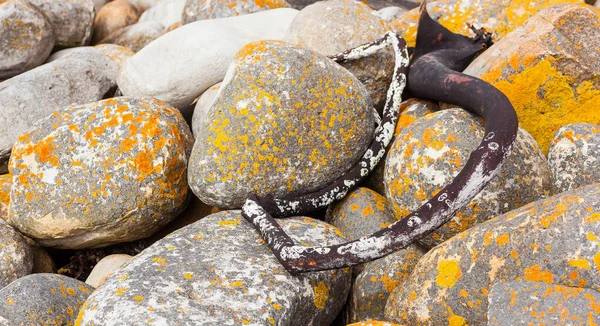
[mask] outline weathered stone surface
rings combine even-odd
[[[159,23],[165,27],[168,27],[172,25],[177,23],[181,23],[182,20],[183,10],[187,0],[161,0],[144,12],[140,17],[139,22],[145,22],[154,21]]]
[[[215,100],[217,95],[218,95],[221,83],[219,83],[214,85],[205,91],[199,98],[194,109],[192,120],[192,130],[194,137],[198,137],[199,133],[203,129],[203,125],[206,119],[208,112]]]
[[[196,195],[207,204],[224,208],[241,207],[249,195],[282,197],[306,193],[317,190],[337,179],[361,157],[370,143],[374,128],[374,117],[365,88],[353,75],[332,61],[314,52],[277,41],[258,41],[244,46],[238,53],[221,87],[220,93],[209,112],[206,122],[195,143],[190,162],[188,179],[190,186]]]
[[[123,28],[111,34],[100,42],[101,44],[107,43],[119,45],[128,48],[134,52],[137,52],[161,35],[165,29],[163,25],[154,21],[148,21],[146,22],[140,22]]]
[[[36,6],[40,11],[44,13],[53,27],[56,40],[56,45],[61,47],[82,46],[87,44],[91,41],[92,35],[92,30],[95,14],[94,3],[90,0],[27,0],[32,4]]]
[[[66,57],[44,65],[15,77],[0,84],[0,148],[0,173],[6,173],[8,160],[12,147],[19,136],[26,131],[38,120],[57,110],[72,104],[82,104],[97,101],[114,92],[118,67],[115,63],[96,51],[79,52],[73,52]]]
[[[384,321],[371,320],[369,321],[361,322],[349,324],[346,326],[403,326],[401,325],[400,325]]]
[[[91,286],[72,278],[56,274],[44,274],[31,275],[21,278],[0,290],[0,325],[73,325],[79,309],[85,300],[93,290]],[[5,324],[2,318],[11,322]]]
[[[9,174],[0,175],[0,219],[6,221],[8,217],[8,208],[10,201],[10,190],[12,182],[12,176]]]
[[[548,160],[553,178],[553,183],[557,193],[590,184],[600,182],[600,126],[594,124],[577,123],[561,127],[550,145],[548,156]]]
[[[484,136],[484,128],[473,116],[460,108],[441,111],[425,116],[400,131],[388,154],[384,179],[387,197],[394,206],[398,215],[404,216],[418,208],[448,184],[461,171],[469,156]],[[458,212],[454,218],[428,236],[418,241],[431,248],[472,226],[541,198],[551,193],[551,175],[548,165],[537,144],[529,134],[520,128],[511,154],[503,166],[501,171],[474,199]]]
[[[547,153],[552,138],[561,126],[575,122],[600,123],[600,113],[595,109],[600,97],[600,19],[594,11],[580,5],[568,4],[545,9],[522,26],[506,36],[470,64],[465,73],[479,77],[493,85],[507,95],[517,112],[520,125],[536,139],[544,153]]]
[[[136,7],[140,13],[142,13],[153,6],[159,3],[162,0],[127,0],[127,1],[136,6]]]
[[[26,237],[24,237],[30,246],[32,252],[33,258],[33,267],[31,272],[32,274],[39,273],[56,273],[56,266],[52,258],[44,248],[40,246],[32,240]]]
[[[390,23],[394,21],[408,11],[404,8],[395,6],[389,6],[391,7],[386,7],[379,10],[374,13],[378,16],[382,18],[385,22]]]
[[[408,9],[412,9],[418,6],[421,0],[414,0],[416,1],[408,0],[369,0],[365,1],[360,1],[368,4],[370,8],[377,10],[381,9],[385,7],[394,6],[399,6]],[[319,0],[288,0],[291,6],[296,9],[302,9],[305,7],[318,1]]]
[[[537,282],[520,282],[496,283],[491,289],[489,297],[488,326],[521,325],[592,325],[600,323],[600,292],[594,290],[553,285]]]
[[[185,208],[188,192],[186,177],[186,167],[193,140],[189,128],[177,110],[156,99],[116,98],[61,110],[39,121],[26,133],[20,137],[13,150],[10,169],[13,176],[11,199],[10,223],[42,245],[63,248],[80,248],[106,246],[111,244],[135,240],[149,236],[174,218]]]
[[[355,47],[383,37],[386,32],[393,29],[371,9],[366,4],[352,0],[330,0],[315,3],[303,9],[290,26],[286,41],[318,52],[324,55],[334,55]],[[348,62],[341,64],[356,76],[366,87],[375,106],[381,111],[386,98],[388,87],[392,77],[394,62],[394,51],[388,50],[367,58]]]
[[[17,75],[36,67],[44,62],[49,55],[54,45],[55,39],[52,26],[45,16],[35,7],[28,2],[21,0],[10,0],[3,3],[0,2],[0,81]]]
[[[0,289],[19,278],[31,273],[33,266],[33,255],[30,247],[23,236],[16,231],[13,227],[7,224],[4,220],[0,220]]]
[[[139,18],[139,11],[135,6],[126,0],[115,0],[105,5],[97,14],[94,20],[92,43],[96,44],[111,34],[122,28],[136,23]]]
[[[124,95],[136,97],[151,96],[161,99],[180,109],[189,105],[207,89],[222,80],[236,52],[247,43],[262,39],[282,39],[289,25],[296,15],[297,11],[292,9],[276,9],[237,17],[200,21],[183,26],[162,36],[147,46],[126,62],[119,75],[118,84]]]
[[[390,295],[386,308],[386,319],[409,324],[430,325],[446,324],[451,320],[464,321],[475,326],[487,322],[488,296],[492,285],[502,282],[523,280],[596,289],[600,288],[600,185],[596,184],[566,192],[548,199],[540,200],[476,226],[439,245],[422,257],[410,276],[410,280],[405,282]]]
[[[127,48],[119,45],[113,44],[99,44],[101,45],[79,47],[73,48],[69,48],[55,52],[48,58],[47,63],[55,61],[62,58],[66,58],[73,55],[82,55],[85,53],[97,51],[115,63],[120,68],[126,60],[135,54],[134,52]],[[116,79],[116,76],[113,78]]]
[[[291,6],[284,0],[270,0],[266,1],[262,0],[224,0],[220,1],[204,0],[187,0],[183,9],[182,20],[182,24],[188,24],[199,20],[223,18],[248,14],[266,10],[281,8],[288,8]]]
[[[224,211],[207,217],[174,233],[146,249],[110,278],[88,298],[78,317],[80,325],[105,324],[127,324],[149,319],[166,324],[196,325],[200,323],[207,325],[241,325],[245,324],[266,325],[329,325],[343,305],[350,285],[350,268],[291,276],[279,263],[252,226],[242,218],[239,211]],[[296,242],[308,245],[339,243],[343,241],[337,229],[320,221],[308,218],[290,218],[279,220],[280,224]]]
[[[105,257],[100,260],[93,269],[88,277],[85,282],[87,284],[97,289],[104,281],[118,270],[125,264],[130,261],[133,257],[129,255],[123,254],[114,254]]]

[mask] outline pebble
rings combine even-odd
[[[146,22],[140,22],[123,28],[111,34],[102,40],[100,43],[108,43],[123,46],[135,52],[139,52],[145,46],[163,34],[164,29],[165,30],[164,26],[157,22],[153,21],[148,21]]]
[[[163,102],[153,99],[135,99],[126,97],[106,100],[68,108],[57,112],[39,121],[27,132],[20,136],[14,148],[10,166],[12,178],[10,223],[44,246],[73,249],[107,246],[111,244],[136,240],[149,236],[176,217],[186,207],[188,192],[186,178],[186,167],[193,140],[190,130],[178,111]]]
[[[8,217],[8,209],[10,201],[10,191],[12,183],[12,176],[9,174],[2,174],[0,177],[0,219],[6,221],[7,221]]]
[[[123,254],[112,254],[114,255],[109,255],[103,258],[98,262],[89,275],[86,280],[85,283],[95,288],[97,288],[103,283],[118,270],[125,264],[130,261],[133,257],[129,255]]]
[[[132,4],[125,0],[116,0],[108,3],[98,12],[94,20],[93,27],[93,32],[92,43],[97,44],[105,38],[122,28],[136,23],[139,18],[139,10]]]
[[[174,24],[183,22],[182,21],[183,10],[187,0],[163,0],[158,2],[143,13],[140,17],[139,22],[148,22],[153,21],[159,23],[165,27],[168,27]]]
[[[95,14],[95,7],[92,0],[27,0],[33,5],[37,7],[47,18],[53,27],[56,40],[54,46],[61,47],[70,47],[87,45],[91,41],[92,35],[92,30]]]
[[[203,128],[203,124],[205,123],[209,110],[216,99],[220,89],[222,83],[217,83],[211,87],[206,90],[199,98],[196,104],[193,112],[192,123],[192,131],[196,139]]]
[[[32,249],[26,241],[24,237],[11,226],[2,220],[0,220],[0,290],[12,282],[26,275],[30,274],[33,268],[33,256]]]
[[[183,9],[182,20],[182,24],[188,24],[199,20],[223,18],[248,14],[268,10],[280,8],[288,8],[291,6],[284,0],[270,0],[266,1],[262,0],[250,0],[246,1],[234,0],[208,1],[204,0],[187,0]]]

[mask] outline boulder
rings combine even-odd
[[[12,282],[22,277],[31,273],[33,266],[33,254],[31,248],[23,236],[3,220],[0,220],[0,290]]]
[[[217,83],[205,91],[199,98],[195,106],[192,118],[192,130],[194,137],[198,137],[208,114],[209,110],[216,99],[220,89],[221,83]]]
[[[96,44],[113,33],[124,27],[134,24],[139,20],[139,11],[135,6],[126,0],[116,0],[110,2],[104,6],[102,8],[97,14],[94,20],[93,27],[93,32],[92,43]]]
[[[184,6],[181,20],[183,24],[188,24],[199,20],[223,18],[248,14],[268,10],[280,8],[288,8],[291,6],[284,0],[271,0],[267,1],[261,0],[252,0],[248,1],[244,0],[224,0],[220,1],[200,0],[184,0],[185,6]]]
[[[130,261],[133,257],[129,255],[123,254],[112,254],[114,255],[109,255],[101,259],[94,267],[90,274],[86,279],[85,283],[97,289],[104,281],[118,270],[125,264]]]
[[[164,26],[157,22],[153,21],[148,21],[146,22],[140,22],[123,28],[111,34],[100,42],[102,44],[106,43],[119,45],[127,48],[135,52],[139,51],[148,44],[160,36],[164,30]]]
[[[135,54],[134,52],[127,48],[119,45],[113,44],[101,44],[94,46],[88,46],[72,48],[63,49],[54,53],[48,58],[47,63],[55,61],[61,58],[67,58],[71,56],[77,55],[78,56],[88,52],[98,52],[106,57],[110,60],[114,62],[120,68],[127,59]],[[116,80],[116,74],[114,78]]]
[[[168,27],[172,25],[177,23],[181,23],[182,20],[183,10],[187,0],[161,0],[144,12],[140,17],[139,22],[148,22],[153,21],[159,23],[165,27]]]
[[[92,0],[27,0],[32,4],[38,8],[43,13],[44,13],[53,27],[56,40],[55,45],[61,47],[70,47],[87,45],[91,41],[92,35],[92,30],[95,14],[95,8]]]
[[[12,183],[12,176],[9,174],[0,175],[0,219],[6,221],[8,218],[8,209],[10,201],[10,191]]]

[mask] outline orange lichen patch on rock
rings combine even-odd
[[[443,260],[438,263],[437,268],[438,273],[436,279],[436,284],[441,287],[452,288],[456,283],[463,275],[457,261],[455,260]]]
[[[101,52],[101,53],[115,63],[120,67],[124,64],[124,62],[135,54],[132,50],[123,46],[114,44],[101,44],[93,47]]]
[[[314,304],[318,309],[324,309],[328,299],[329,299],[329,290],[325,284],[326,283],[320,282],[314,288],[313,287],[315,295]]]
[[[370,321],[366,321],[355,323],[349,324],[346,326],[403,326],[401,325],[389,322],[384,321],[372,320],[368,320]]]
[[[540,265],[534,265],[524,269],[523,279],[528,281],[537,282],[542,282],[546,283],[551,284],[555,276],[550,272],[546,270],[541,269]]]
[[[10,191],[12,183],[12,175],[8,174],[3,174],[5,175],[0,175],[0,219],[7,220],[8,218],[8,209],[10,201]]]
[[[284,0],[246,0],[242,1],[232,0],[221,0],[217,1],[205,0],[195,0],[191,1],[187,1],[183,9],[182,20],[183,24],[187,24],[198,20],[223,18],[248,14],[270,9],[285,8],[289,8],[290,4]]]

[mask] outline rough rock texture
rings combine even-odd
[[[110,278],[89,297],[81,310],[78,318],[80,325],[105,324],[128,324],[150,319],[157,323],[188,325],[245,325],[329,325],[342,307],[350,285],[351,269],[344,269],[291,276],[279,263],[252,226],[240,216],[240,211],[224,211],[207,217],[174,233],[146,249]],[[337,229],[320,221],[308,218],[287,218],[279,222],[296,242],[311,245],[326,243],[332,244],[343,241]]]
[[[402,217],[415,210],[451,182],[465,164],[471,151],[476,148],[484,136],[484,129],[476,119],[466,111],[459,109],[441,111],[425,116],[400,131],[388,154],[384,179],[387,197],[394,206],[398,215]],[[551,191],[551,174],[547,163],[535,141],[527,132],[519,129],[517,139],[510,155],[499,174],[468,204],[457,212],[454,218],[428,236],[419,241],[423,244],[432,247],[467,229],[472,226],[548,195]]]
[[[33,266],[33,256],[31,248],[27,243],[24,237],[11,226],[2,220],[0,220],[0,289],[19,278],[31,273]]]
[[[496,283],[491,289],[489,297],[488,326],[521,325],[589,325],[600,324],[600,292],[594,290],[553,285],[537,282],[520,282]]]
[[[296,15],[297,11],[292,9],[276,9],[258,13],[222,19],[201,21],[186,25],[162,36],[147,46],[126,62],[119,75],[118,84],[124,95],[137,97],[152,96],[163,100],[180,109],[189,105],[207,89],[222,80],[236,52],[247,43],[262,39],[282,39],[289,25]]]
[[[20,137],[13,150],[10,169],[13,176],[10,223],[42,245],[63,248],[80,248],[104,246],[115,243],[135,240],[149,236],[174,218],[186,207],[188,189],[186,179],[186,167],[193,140],[189,128],[177,110],[156,99],[116,98],[61,110],[39,121],[26,133]]]
[[[95,8],[92,0],[27,0],[44,13],[53,27],[56,40],[55,45],[61,47],[82,46],[87,44],[91,41],[92,35],[92,30],[95,14]]]
[[[391,294],[386,307],[386,319],[407,324],[432,325],[446,324],[450,321],[464,321],[471,325],[483,324],[487,321],[488,297],[492,285],[501,282],[522,280],[596,289],[600,288],[600,183],[566,192],[548,199],[540,200],[476,226],[458,235],[438,246],[422,257],[410,276],[410,281],[406,281]]]
[[[286,41],[318,52],[324,55],[334,55],[355,47],[382,38],[387,31],[393,30],[384,20],[377,16],[373,10],[363,3],[352,0],[329,0],[315,3],[303,9],[290,26]],[[341,64],[356,76],[366,87],[375,106],[381,111],[386,98],[388,87],[391,81],[394,64],[394,52],[389,50],[367,58]]]
[[[199,98],[195,106],[192,119],[192,131],[195,137],[198,137],[199,133],[204,128],[203,125],[205,121],[208,114],[209,110],[216,99],[216,97],[219,93],[221,83],[219,83],[214,85],[205,91]]]
[[[122,28],[136,23],[139,18],[139,10],[132,4],[125,0],[115,0],[105,5],[97,14],[94,21],[92,43],[96,44],[114,32],[115,32]]]
[[[159,23],[165,27],[165,28],[177,23],[181,23],[182,20],[183,10],[187,0],[161,0],[144,12],[140,17],[139,22],[145,22],[154,21]]]
[[[30,246],[32,252],[33,258],[33,267],[31,272],[32,274],[39,273],[56,273],[56,266],[52,258],[43,247],[39,246],[34,240],[24,237],[26,241]]]
[[[600,99],[600,27],[600,19],[594,11],[583,6],[568,4],[545,9],[522,26],[506,36],[479,57],[464,72],[479,77],[493,85],[507,95],[517,112],[520,126],[529,132],[537,140],[543,152],[547,153],[551,140],[558,129],[563,125],[576,122],[600,123],[600,113],[595,108]]]
[[[95,288],[98,288],[104,281],[118,270],[125,264],[130,261],[133,257],[129,255],[123,254],[112,254],[114,255],[109,255],[103,258],[96,264],[88,277],[85,282],[86,284],[90,285]]]
[[[0,325],[73,325],[80,307],[93,290],[93,287],[75,279],[56,274],[44,274],[31,275],[21,278],[0,290]],[[3,323],[3,318],[11,323]]]
[[[187,0],[183,9],[182,20],[182,24],[188,24],[199,20],[223,18],[248,14],[266,10],[281,8],[288,8],[291,6],[284,0],[250,0],[246,1],[234,0],[223,0],[219,1],[205,0]]]
[[[119,45],[128,48],[134,52],[137,52],[161,35],[165,29],[163,25],[154,21],[149,21],[147,22],[140,22],[123,28],[111,34],[100,42],[103,44],[107,43]]]
[[[228,208],[241,207],[250,194],[279,197],[302,194],[317,190],[337,179],[361,157],[370,143],[374,128],[374,117],[365,88],[353,75],[332,61],[314,52],[277,41],[258,41],[245,46],[238,52],[222,85],[220,93],[209,112],[204,128],[198,136],[190,160],[188,180],[191,188],[200,199],[209,205]]]
[[[394,6],[399,6],[408,9],[412,9],[419,6],[419,2],[422,0],[370,0],[360,1],[368,4],[370,8],[377,10],[381,9],[385,7]],[[296,9],[302,9],[305,7],[318,1],[319,0],[288,0],[291,6]]]
[[[72,104],[82,104],[97,101],[114,92],[118,67],[115,63],[96,51],[74,52],[69,56],[44,65],[15,77],[0,84],[0,148],[0,173],[6,172],[11,149],[19,136],[26,131],[38,120],[57,110]]]
[[[0,175],[0,219],[6,221],[8,217],[8,208],[10,201],[10,190],[12,182],[12,176],[9,174]]]
[[[43,63],[49,55],[55,43],[55,38],[52,25],[38,9],[27,2],[22,0],[11,0],[4,3],[0,2],[0,81],[10,78],[33,68]]]
[[[553,183],[557,193],[590,184],[600,182],[600,125],[581,123],[576,123],[562,127],[558,132],[550,145],[548,156],[548,160],[553,178]]]

